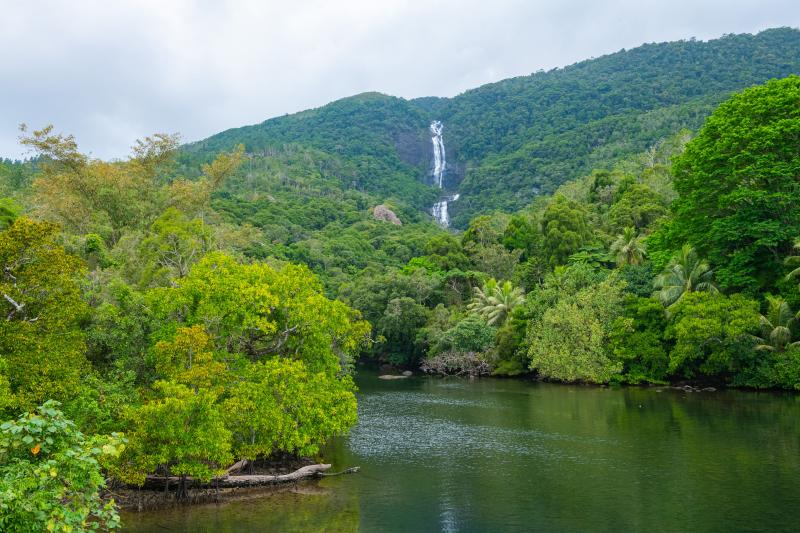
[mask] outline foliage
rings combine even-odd
[[[390,361],[396,364],[403,364],[412,363],[420,356],[420,350],[415,345],[417,330],[426,324],[428,317],[428,310],[410,297],[393,298],[388,302],[383,315],[378,324],[378,330],[381,336]]]
[[[163,335],[180,324],[188,326],[203,325],[219,350],[242,354],[254,361],[272,357],[286,357],[302,360],[312,371],[324,371],[334,374],[349,367],[366,340],[370,328],[356,313],[340,302],[326,299],[319,282],[306,267],[288,264],[277,270],[263,263],[241,264],[223,253],[211,253],[196,264],[188,275],[177,283],[176,287],[154,289],[147,296],[158,317],[167,322]]]
[[[124,439],[119,435],[86,437],[60,412],[58,402],[49,401],[38,407],[35,413],[23,414],[17,419],[0,424],[0,530],[8,532],[78,532],[116,529],[120,523],[113,498],[104,502],[100,494],[106,483],[100,465],[119,454],[124,448]]]
[[[620,230],[631,227],[638,231],[650,226],[667,212],[664,202],[663,197],[644,184],[634,184],[626,189],[618,201],[613,204],[609,212],[609,218],[612,225]]]
[[[35,222],[22,216],[9,228],[0,234],[0,294],[3,299],[0,303],[3,318],[0,322],[0,360],[5,360],[6,377],[19,409],[29,409],[48,399],[66,400],[75,394],[81,385],[81,377],[89,369],[85,354],[85,340],[79,324],[86,310],[76,278],[84,272],[84,267],[79,259],[69,254],[56,242],[57,228],[49,223]]]
[[[792,76],[745,90],[720,105],[706,121],[700,132],[686,147],[686,151],[675,163],[675,187],[680,196],[675,205],[675,233],[695,246],[717,266],[717,277],[724,288],[737,289],[770,289],[781,271],[781,259],[790,251],[793,240],[800,231],[800,214],[796,208],[800,197],[800,185],[797,180],[800,170],[800,155],[796,141],[800,126],[800,77]]]
[[[565,264],[570,255],[578,251],[590,238],[591,234],[584,209],[578,204],[558,194],[548,205],[542,216],[543,253],[552,267]]]
[[[531,324],[527,340],[531,368],[537,371],[540,376],[558,381],[581,381],[595,383],[606,383],[616,378],[623,371],[623,365],[612,358],[608,350],[608,342],[613,322],[622,314],[622,295],[623,285],[614,276],[595,286],[582,289],[574,295],[561,298],[538,319]]]
[[[459,321],[452,327],[443,332],[439,337],[434,340],[429,351],[429,358],[444,353],[465,353],[469,352],[478,353],[483,352],[493,344],[495,329],[477,316],[469,315]]]
[[[706,261],[699,259],[694,248],[686,244],[672,259],[662,274],[656,277],[654,284],[656,291],[655,295],[665,306],[670,307],[678,303],[684,296],[695,291],[703,291],[713,293],[718,291],[713,281],[713,272]]]
[[[130,423],[129,444],[118,464],[114,465],[113,472],[122,480],[130,484],[143,485],[146,475],[160,469],[168,475],[190,476],[206,481],[223,472],[225,466],[231,463],[231,432],[225,427],[223,415],[217,402],[217,394],[207,389],[193,390],[185,385],[168,381],[159,381],[154,384],[155,397],[129,413]]]
[[[353,381],[349,378],[336,379],[322,372],[310,373],[301,362],[272,360],[250,365],[245,373],[244,378],[231,387],[229,396],[222,404],[226,424],[233,434],[233,453],[236,458],[254,460],[259,457],[267,457],[276,452],[287,452],[306,456],[318,453],[319,447],[331,437],[344,434],[356,421],[356,404]]]
[[[615,359],[623,362],[622,381],[635,384],[643,382],[662,383],[666,380],[669,368],[668,346],[664,338],[664,332],[667,322],[663,307],[657,299],[630,296],[625,299],[624,313],[613,322],[609,336],[609,348]]]
[[[792,342],[792,328],[797,320],[787,301],[779,296],[767,295],[767,314],[760,317],[760,337],[755,347],[756,350],[775,352],[783,352],[789,348],[794,348],[800,346],[799,342]]]
[[[703,292],[693,292],[685,296],[675,307],[670,323],[665,332],[665,338],[675,343],[670,353],[669,372],[688,378],[701,375],[727,378],[752,364],[755,355],[753,335],[759,330],[758,304],[739,294],[728,296]]]
[[[524,303],[524,292],[519,288],[512,285],[510,281],[499,284],[493,277],[481,287],[474,287],[474,299],[467,308],[472,312],[486,319],[487,323],[492,326],[500,326],[509,318],[515,307]]]
[[[626,227],[623,231],[612,244],[610,249],[611,253],[615,255],[618,266],[630,265],[635,266],[640,265],[644,260],[646,253],[642,235],[636,235],[636,230],[632,227]]]

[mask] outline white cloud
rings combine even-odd
[[[728,1],[714,0],[632,1],[431,0],[427,1],[394,0],[196,1],[83,0],[79,2],[30,1],[6,3],[0,9],[0,155],[19,156],[16,125],[23,121],[36,128],[52,121],[60,131],[75,133],[82,147],[101,157],[124,157],[134,139],[157,131],[181,132],[186,140],[200,139],[221,130],[320,105],[340,97],[371,90],[407,97],[429,95],[450,96],[483,83],[563,65],[648,42],[695,37],[707,40],[725,33],[753,32],[773,26],[800,26],[800,11],[793,0]]]

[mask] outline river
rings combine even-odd
[[[469,380],[416,377],[407,380],[381,381],[372,372],[359,374],[359,423],[347,437],[330,444],[323,455],[337,470],[356,465],[363,469],[356,474],[327,478],[286,491],[244,501],[124,515],[125,532],[394,531],[423,532],[432,531],[796,531],[800,526],[800,395],[730,391],[692,393],[660,388],[606,388],[560,385],[496,379]]]

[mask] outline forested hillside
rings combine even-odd
[[[438,193],[421,184],[430,183],[431,145],[427,125],[433,120],[444,121],[448,163],[444,188],[461,193],[461,199],[451,205],[454,226],[464,228],[471,217],[494,209],[513,210],[523,207],[537,194],[550,194],[562,183],[646,149],[660,139],[685,128],[696,130],[713,108],[735,90],[800,71],[800,31],[781,27],[754,35],[730,35],[710,42],[686,41],[646,45],[561,68],[486,85],[451,98],[422,98],[409,101],[374,93],[339,100],[321,108],[268,120],[258,125],[229,130],[186,147],[182,159],[187,169],[243,142],[248,153],[268,153],[287,144],[297,144],[325,152],[337,168],[329,173],[344,188],[371,192],[378,200],[394,196],[421,210],[428,210]]]
[[[27,162],[0,160],[0,414],[0,483],[4,506],[0,525],[61,523],[79,528],[89,515],[113,528],[119,517],[99,496],[107,478],[139,487],[154,475],[178,476],[184,498],[188,481],[211,481],[237,460],[255,461],[283,454],[314,455],[327,440],[350,430],[357,416],[353,371],[360,361],[439,374],[516,376],[572,383],[657,384],[678,383],[800,390],[800,75],[763,79],[799,70],[798,30],[773,30],[754,36],[732,36],[709,43],[686,42],[647,46],[560,70],[502,82],[451,99],[404,100],[376,94],[361,95],[317,109],[221,134],[181,148],[177,136],[161,133],[136,141],[128,159],[96,160],[80,150],[77,140],[48,126],[32,131],[22,126],[20,140],[34,155]],[[428,183],[431,117],[444,118],[454,166],[445,188],[463,191],[460,232],[442,228],[424,211],[441,193]],[[61,501],[77,492],[76,509],[63,511]],[[51,472],[70,472],[67,484]]]

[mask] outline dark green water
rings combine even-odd
[[[488,379],[475,381],[419,378],[385,382],[366,372],[359,377],[359,424],[347,439],[333,443],[324,455],[338,469],[358,465],[363,469],[358,474],[328,478],[296,490],[245,501],[123,516],[129,532],[390,531],[800,531],[800,395],[745,392],[686,393],[667,389],[608,389]]]

